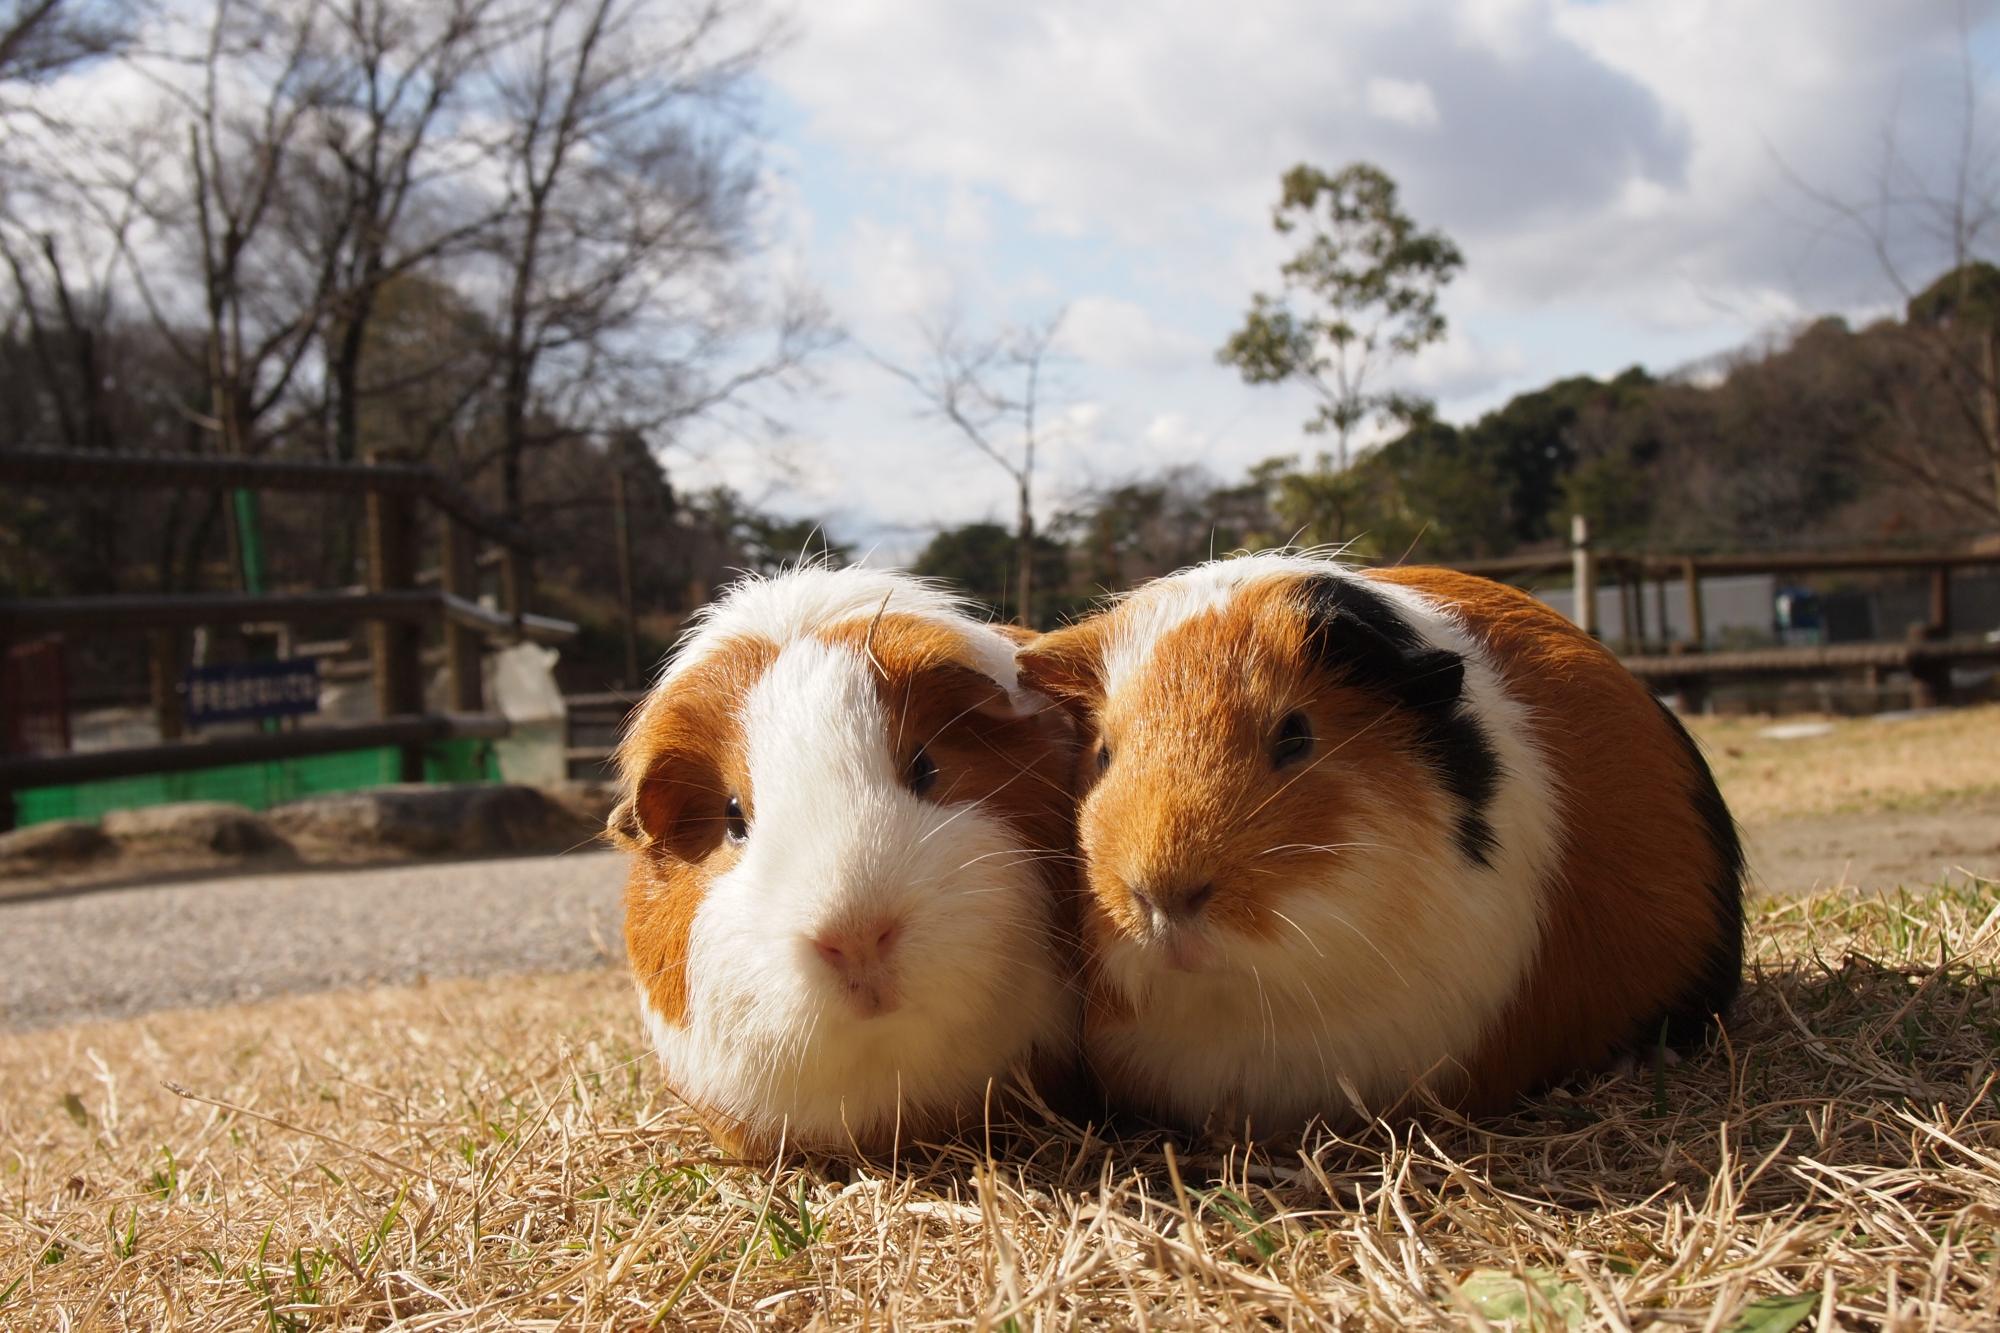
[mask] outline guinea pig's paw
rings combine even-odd
[[[1650,1076],[1651,1062],[1657,1055],[1666,1067],[1676,1067],[1683,1062],[1680,1053],[1671,1047],[1656,1047],[1641,1051],[1627,1050],[1616,1056],[1604,1069],[1605,1075],[1614,1080],[1634,1080]]]

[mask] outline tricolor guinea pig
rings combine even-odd
[[[1015,636],[970,617],[957,601],[922,581],[882,571],[811,567],[737,583],[703,613],[630,723],[617,755],[624,796],[610,818],[612,837],[633,852],[626,894],[626,941],[643,1014],[671,1085],[729,1148],[766,1154],[782,1143],[813,1151],[873,1151],[974,1118],[1015,1066],[1046,1075],[1074,1059],[1078,1006],[1075,982],[1070,719],[1016,682]]]
[[[1263,554],[1213,562],[1146,584],[1103,613],[1023,648],[1022,679],[1070,705],[1087,724],[1079,761],[1078,845],[1085,861],[1086,1057],[1115,1103],[1170,1123],[1272,1132],[1392,1110],[1419,1086],[1467,1111],[1501,1110],[1524,1091],[1656,1042],[1694,1039],[1729,1005],[1740,983],[1742,855],[1731,818],[1691,737],[1609,653],[1526,592],[1452,571],[1414,567],[1361,571],[1320,557]]]

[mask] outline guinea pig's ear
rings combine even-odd
[[[628,792],[611,809],[607,817],[604,835],[609,842],[624,851],[638,851],[648,842],[647,835],[640,822],[634,795]]]
[[[941,701],[954,716],[981,717],[998,721],[1010,721],[1019,715],[1007,693],[998,683],[978,669],[958,662],[941,662],[928,665],[911,680],[911,688],[924,697]]]
[[[1384,692],[1407,708],[1422,710],[1447,709],[1458,701],[1463,689],[1464,662],[1458,653],[1429,646],[1385,598],[1353,578],[1329,576],[1307,579],[1301,591],[1301,607],[1307,622],[1306,648],[1314,660],[1352,685]]]
[[[735,766],[728,760],[739,744],[731,711],[722,696],[697,688],[651,698],[633,716],[616,752],[621,790],[607,821],[607,837],[619,847],[636,852],[661,849],[687,860],[699,860],[721,842],[727,826],[727,807],[732,795],[723,774]],[[747,790],[739,795],[746,806],[750,800]]]
[[[629,795],[612,813],[613,839],[632,850],[661,849],[690,863],[701,860],[722,844],[730,816],[730,802],[738,796],[730,791],[711,755],[675,748],[655,756],[636,781]],[[739,797],[746,807],[749,801],[747,790]]]
[[[1106,616],[1097,615],[1068,627],[1043,634],[1016,650],[1016,663],[1021,683],[1061,703],[1074,705],[1094,703],[1102,697],[1103,652]]]

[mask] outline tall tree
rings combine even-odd
[[[1008,599],[1020,624],[1033,625],[1037,554],[1033,491],[1046,372],[1066,311],[1061,308],[1043,321],[982,336],[968,333],[955,315],[921,326],[926,360],[914,369],[877,357],[877,363],[911,387],[925,404],[925,414],[948,423],[966,443],[1002,469],[1014,486],[1016,505],[1014,596]]]
[[[506,35],[506,26],[492,18],[498,0],[336,0],[320,38],[320,58],[333,73],[311,109],[315,151],[309,160],[310,179],[319,187],[302,200],[295,219],[306,247],[325,246],[333,250],[324,333],[326,386],[332,409],[331,453],[342,460],[359,456],[364,350],[369,346],[370,324],[387,285],[466,244],[495,220],[491,208],[442,197],[474,158],[466,144],[441,143],[464,80]],[[397,382],[426,371],[422,364],[396,366],[387,377]]]
[[[942,530],[928,542],[911,567],[914,573],[948,581],[1005,619],[1026,624],[1008,573],[1015,551],[1016,535],[999,523],[981,522]],[[1036,571],[1035,583],[1046,606],[1068,580],[1067,548],[1043,533],[1034,535]]]
[[[0,82],[37,82],[60,74],[79,64],[116,52],[130,41],[137,5],[126,0],[0,0]]]
[[[749,0],[707,0],[667,6],[642,0],[552,0],[495,64],[490,113],[500,128],[493,160],[506,187],[506,207],[487,249],[501,303],[494,320],[502,501],[509,514],[521,514],[523,456],[599,419],[604,427],[667,435],[679,421],[735,401],[747,387],[783,375],[818,344],[819,325],[807,305],[789,304],[775,319],[777,334],[768,350],[745,354],[742,342],[772,314],[741,288],[734,265],[754,244],[757,173],[742,104],[749,78],[776,40]]]
[[[1883,131],[1881,157],[1867,189],[1854,194],[1805,181],[1787,168],[1792,185],[1869,252],[1881,275],[1905,305],[1904,333],[1910,350],[1929,370],[1922,397],[1949,405],[1956,427],[1941,434],[1934,427],[1892,434],[1876,457],[1885,469],[1926,489],[1953,510],[1970,508],[1989,524],[2000,523],[2000,273],[1989,261],[2000,238],[2000,179],[1983,109],[1982,72],[1975,59],[1969,16],[1961,9],[1957,79],[1949,92],[1958,102],[1951,151],[1941,157],[1906,153],[1893,120]],[[1913,421],[1930,417],[1925,404],[1898,414]]]
[[[1320,401],[1305,429],[1335,434],[1337,469],[1348,468],[1352,432],[1372,418],[1409,418],[1414,404],[1408,396],[1375,387],[1380,370],[1392,359],[1410,356],[1443,338],[1447,328],[1438,297],[1464,263],[1457,246],[1441,232],[1424,230],[1401,208],[1395,181],[1374,165],[1355,162],[1333,175],[1303,164],[1285,173],[1271,222],[1280,235],[1302,234],[1303,244],[1281,267],[1281,294],[1255,293],[1243,324],[1218,351],[1218,361],[1235,367],[1250,384],[1294,382],[1308,386]]]
[[[208,377],[212,397],[206,426],[223,454],[261,454],[308,415],[299,391],[323,322],[339,249],[330,235],[304,247],[285,228],[305,186],[300,169],[311,112],[337,75],[319,56],[319,41],[329,20],[327,0],[218,0],[188,49],[167,51],[167,75],[157,79],[165,105],[147,108],[151,124],[135,128],[122,160],[123,198],[101,206],[100,215],[122,251],[124,271],[160,330]],[[199,338],[192,338],[180,313],[191,281],[202,318]],[[121,211],[129,206],[145,225],[133,225]]]

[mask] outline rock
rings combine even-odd
[[[537,788],[517,785],[492,785],[474,788],[463,835],[469,840],[460,849],[467,852],[561,852],[590,842],[602,826],[601,818],[594,823]]]
[[[0,834],[0,867],[15,865],[43,869],[90,860],[115,852],[116,844],[94,820],[53,820]]]
[[[228,857],[251,856],[289,850],[288,845],[261,816],[243,806],[220,802],[178,802],[108,812],[101,821],[104,834],[127,849],[151,852],[172,850],[205,852]]]
[[[350,855],[375,851],[416,855],[480,854],[561,851],[588,841],[597,830],[586,815],[532,787],[504,784],[394,786],[304,799],[274,808],[267,815],[276,832],[298,846]]]
[[[617,786],[610,782],[590,780],[569,780],[543,789],[552,800],[574,816],[581,828],[600,835],[620,794]]]
[[[349,792],[307,798],[272,808],[266,815],[279,834],[300,847],[351,853],[373,850],[429,854],[451,850],[456,814],[441,801],[424,799],[427,794],[451,789],[408,786]]]

